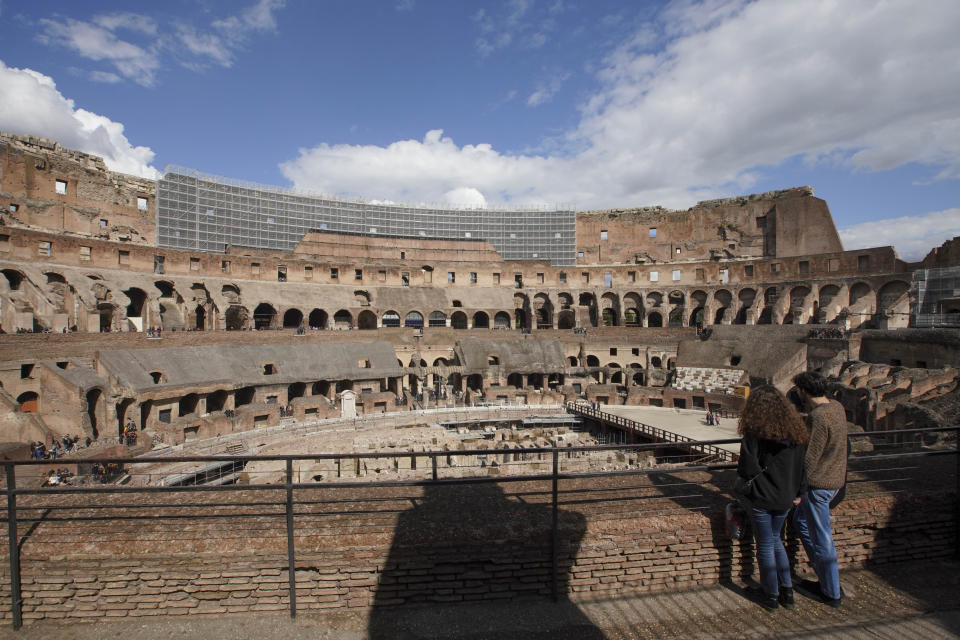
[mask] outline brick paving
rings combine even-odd
[[[275,613],[215,617],[164,616],[148,619],[59,623],[35,622],[16,632],[9,627],[0,628],[0,639],[41,640],[72,640],[198,638],[209,640],[277,639],[396,640],[566,639],[575,640],[621,640],[647,638],[688,639],[764,638],[801,639],[826,638],[920,640],[960,637],[960,562],[951,561],[906,563],[843,572],[842,581],[849,596],[842,609],[835,610],[798,595],[796,609],[767,612],[752,601],[741,585],[728,584],[687,591],[676,591],[611,600],[557,604],[538,599],[398,609],[300,614],[295,620]]]

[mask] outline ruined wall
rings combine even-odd
[[[5,225],[29,227],[131,243],[153,245],[156,239],[154,216],[156,185],[154,181],[108,171],[102,159],[85,153],[66,149],[49,139],[0,133],[0,217]],[[62,184],[58,193],[58,180]]]
[[[503,599],[550,594],[550,492],[527,494],[524,501],[508,500],[500,487],[483,485],[476,488],[427,487],[414,508],[338,515],[299,505],[295,528],[297,602],[299,610],[373,607],[371,628],[389,624],[392,605]],[[286,542],[283,515],[189,522],[144,519],[145,511],[110,511],[131,516],[83,525],[46,520],[30,531],[21,548],[24,620],[103,618],[163,615],[217,615],[257,611],[284,611],[288,609]],[[669,500],[661,512],[642,511],[629,490],[601,500],[560,505],[559,592],[574,600],[697,587],[756,573],[752,540],[731,542],[723,530],[722,504],[729,498],[717,493],[706,510],[686,508]],[[868,564],[949,557],[953,554],[955,493],[914,486],[912,492],[851,496],[834,512],[833,525],[841,569]],[[5,546],[0,561],[0,616],[10,621],[9,565]],[[788,548],[801,573],[807,570],[799,544],[791,537]],[[389,495],[390,489],[355,490],[357,500]],[[323,490],[297,493],[322,500],[335,495]],[[266,499],[264,492],[246,497],[248,504]],[[520,489],[537,491],[536,483],[525,483]]]
[[[699,203],[687,211],[672,211],[657,207],[580,213],[577,219],[578,264],[661,263],[737,258],[783,257],[843,252],[842,246],[825,201],[814,197],[811,187],[802,187],[780,191]]]

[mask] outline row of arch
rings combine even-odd
[[[220,293],[226,306],[223,315],[202,281],[192,284],[186,301],[169,280],[158,280],[154,284],[160,296],[152,299],[145,290],[134,286],[122,291],[128,304],[116,303],[107,296],[96,303],[102,331],[115,326],[121,308],[128,318],[143,318],[150,305],[159,316],[144,322],[144,326],[168,326],[167,316],[177,310],[171,324],[190,329],[307,328],[450,327],[459,329],[476,328],[568,329],[580,326],[685,326],[719,324],[751,324],[832,321],[842,309],[858,307],[860,313],[883,313],[909,292],[909,283],[896,279],[884,283],[876,290],[867,282],[783,285],[715,289],[632,291],[622,294],[610,291],[598,295],[592,291],[515,293],[513,310],[494,311],[438,310],[427,313],[416,310],[387,310],[378,314],[369,308],[358,312],[340,308],[330,317],[327,310],[316,308],[308,312],[293,307],[281,313],[269,302],[260,303],[252,310],[241,302],[241,290],[237,284],[222,284]],[[18,269],[0,269],[11,291],[21,288],[25,277]],[[63,275],[45,271],[47,286],[69,285]],[[370,306],[372,298],[369,291],[354,291],[358,307]],[[91,273],[88,277],[99,281],[102,277]]]

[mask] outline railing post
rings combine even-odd
[[[559,587],[558,583],[559,563],[559,522],[558,499],[559,450],[554,448],[553,455],[552,494],[552,525],[551,548],[551,565],[552,569],[551,573],[552,579],[551,584],[552,598],[554,602],[559,601]]]
[[[437,454],[431,455],[432,469],[432,478],[434,481],[438,479],[437,460]]]
[[[293,477],[292,462],[292,458],[286,459],[286,518],[288,557],[288,567],[290,614],[291,618],[295,618],[296,614],[296,579],[295,558],[294,535],[293,502],[293,492],[292,481]]]
[[[4,464],[6,476],[8,527],[11,592],[11,606],[14,630],[19,630],[22,625],[22,601],[17,518],[16,503],[16,496],[14,492],[16,487],[15,476],[15,468],[12,463],[8,462]]]
[[[960,432],[954,431],[956,445],[955,443],[956,472],[955,515],[955,557],[960,558],[960,442],[956,439]]]

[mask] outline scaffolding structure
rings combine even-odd
[[[575,265],[576,261],[576,213],[571,209],[455,209],[418,207],[347,200],[203,174],[196,170],[169,165],[157,185],[157,215],[158,247],[222,253],[230,246],[292,251],[308,231],[319,231],[374,236],[459,240],[484,240],[490,242],[505,260],[548,261],[557,266]]]
[[[919,269],[913,273],[910,291],[910,297],[913,305],[911,322],[912,326],[923,328],[946,327],[960,327],[960,267],[947,267],[943,268]]]

